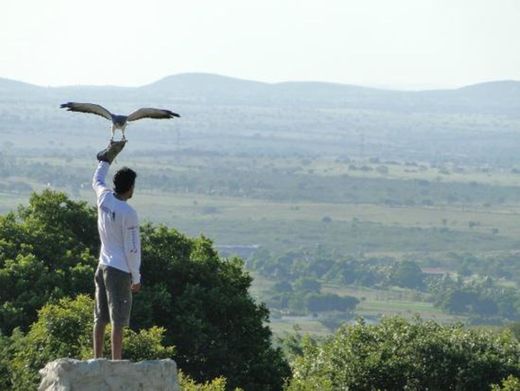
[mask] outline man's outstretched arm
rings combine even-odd
[[[121,152],[125,145],[127,141],[121,141],[115,142],[111,141],[108,147],[97,154],[97,158],[99,162],[98,166],[94,174],[92,182],[92,186],[95,191],[98,198],[102,193],[106,191],[110,191],[110,188],[106,185],[105,180],[110,165],[117,155]]]
[[[106,185],[105,180],[107,174],[110,166],[108,162],[99,161],[98,165],[94,173],[92,181],[92,186],[98,198],[102,193],[107,191],[111,191],[109,187]]]

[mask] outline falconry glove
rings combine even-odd
[[[120,141],[110,141],[108,147],[98,153],[97,156],[98,161],[103,161],[108,162],[110,165],[116,157],[122,150],[126,144],[126,140],[122,140]]]

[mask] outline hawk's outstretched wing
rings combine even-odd
[[[59,108],[67,108],[68,111],[81,112],[86,113],[90,113],[98,115],[103,117],[109,120],[112,120],[112,114],[108,110],[101,106],[96,104],[89,103],[85,103],[67,102],[69,103],[62,104]]]
[[[132,113],[127,117],[127,121],[133,121],[145,118],[162,119],[166,119],[176,117],[180,117],[180,115],[169,110],[150,108],[141,108]]]

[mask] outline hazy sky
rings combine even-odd
[[[291,80],[314,80],[404,88],[412,87],[448,87],[501,79],[520,79],[520,0],[205,0],[89,0],[85,1],[61,0],[2,0],[0,4],[0,76],[41,85],[102,84],[137,86],[150,83],[168,75],[185,72],[208,72],[248,79],[272,82]]]

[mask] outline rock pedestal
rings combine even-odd
[[[181,391],[178,384],[176,363],[171,359],[143,361],[134,363],[127,360],[113,361],[102,359],[83,361],[71,359],[58,359],[47,364],[40,372],[42,379],[38,391]]]

